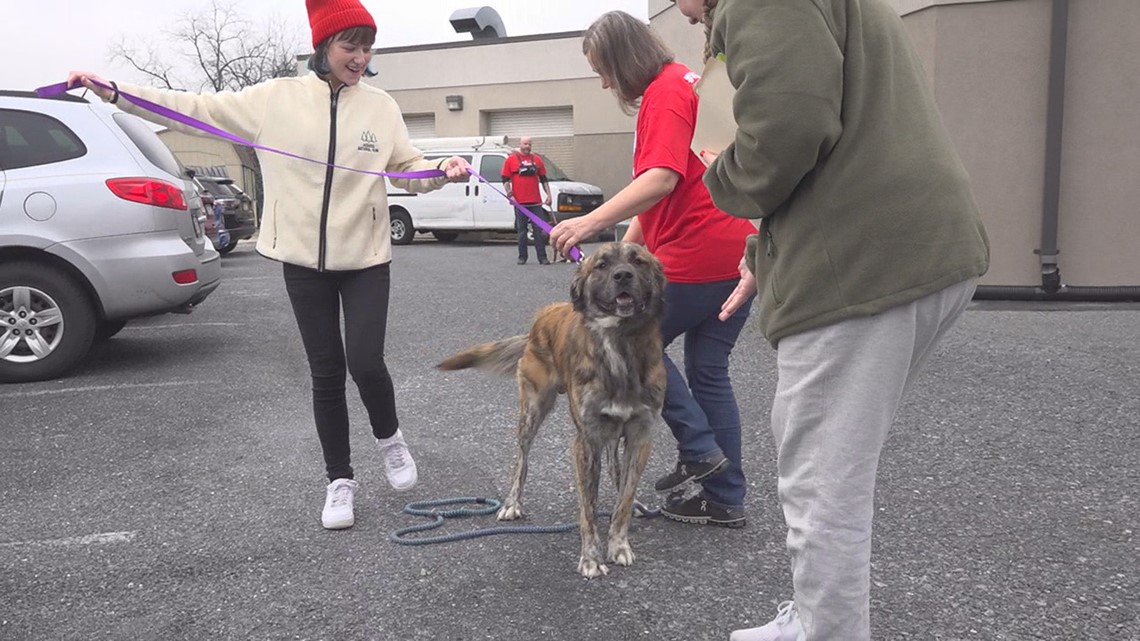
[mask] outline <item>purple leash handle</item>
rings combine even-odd
[[[120,97],[141,108],[173,121],[183,124],[237,144],[281,155],[303,161],[352,172],[399,179],[414,179],[435,178],[445,176],[445,172],[439,169],[408,172],[383,172],[364,170],[335,164],[309,158],[283,150],[261,145],[189,116],[97,81],[92,82],[98,86],[117,92]],[[552,230],[551,226],[495,186],[469,167],[468,172],[503,197],[518,211],[525,215],[547,234]],[[49,97],[65,93],[72,88],[65,82],[38,88],[35,93],[40,97]],[[583,257],[581,250],[573,245],[568,256],[575,262],[580,263]]]

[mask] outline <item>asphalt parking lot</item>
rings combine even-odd
[[[729,530],[650,519],[636,520],[631,537],[636,563],[589,582],[576,573],[578,533],[493,536],[439,545],[399,546],[388,541],[390,531],[419,522],[400,511],[408,500],[503,495],[513,452],[513,382],[473,372],[438,372],[432,364],[468,344],[522,332],[538,306],[567,298],[573,264],[517,266],[511,242],[423,242],[396,248],[387,350],[403,427],[419,464],[420,484],[404,496],[388,489],[359,401],[349,392],[359,493],[355,528],[332,533],[319,527],[325,481],[309,405],[307,368],[276,264],[257,256],[246,242],[223,261],[223,286],[192,315],[145,318],[97,349],[79,373],[58,381],[0,386],[0,639],[143,639],[724,640],[731,629],[764,623],[791,592],[766,419],[774,383],[773,354],[752,323],[734,351],[733,374],[745,424],[745,463],[750,482],[746,529]],[[974,304],[942,346],[904,407],[885,451],[877,497],[872,624],[878,640],[1140,640],[1140,518],[1140,306]],[[532,525],[573,521],[576,508],[568,450],[570,428],[562,402],[536,442],[523,504]],[[646,476],[654,477],[673,465],[673,439],[662,423]],[[495,526],[489,515],[446,524],[446,532]],[[652,502],[651,486],[643,481],[640,499]]]

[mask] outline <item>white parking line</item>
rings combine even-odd
[[[4,543],[0,543],[0,548],[27,547],[67,547],[125,543],[133,541],[137,535],[137,531],[126,531],[122,532],[111,532],[94,534],[80,537],[73,537],[57,539],[21,541]]]
[[[0,399],[13,398],[20,398],[71,393],[96,392],[136,388],[184,386],[201,385],[212,385],[217,384],[209,381],[171,381],[169,382],[162,382],[131,384],[97,385],[33,391],[0,394]]]
[[[160,325],[143,325],[133,326],[129,325],[122,331],[137,330],[170,329],[188,327],[219,326],[243,326],[247,324],[243,323],[215,322],[204,322],[200,323],[190,322],[185,323]]]

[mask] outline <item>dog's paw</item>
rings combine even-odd
[[[595,559],[589,559],[585,557],[580,557],[578,568],[579,573],[586,578],[594,578],[608,574],[608,567],[604,564]]]
[[[607,560],[621,566],[630,566],[634,561],[635,555],[628,541],[614,542],[611,541],[608,548]]]
[[[501,521],[511,521],[521,519],[523,515],[520,505],[515,504],[505,504],[497,511],[497,519]]]

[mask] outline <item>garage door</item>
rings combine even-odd
[[[574,140],[573,113],[572,106],[524,110],[490,112],[488,134],[494,136],[507,136],[510,144],[516,147],[521,136],[530,135],[533,139],[533,150],[549,158],[566,172],[572,176],[574,171]]]
[[[413,139],[420,138],[430,138],[435,137],[435,114],[404,114],[403,117],[409,133],[409,138]]]

